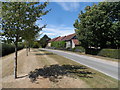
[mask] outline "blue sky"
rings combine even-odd
[[[57,2],[59,1],[53,2],[49,2],[48,7],[47,5],[46,10],[51,9],[51,11],[46,15],[42,17],[42,20],[38,20],[36,23],[39,27],[44,26],[42,25],[47,24],[47,27],[43,29],[40,33],[41,33],[43,34],[39,37],[37,38],[40,39],[40,37],[41,37],[46,34],[51,38],[53,38],[59,36],[64,36],[70,34],[75,33],[73,25],[75,21],[78,17],[78,13],[79,15],[80,11],[84,11],[84,8],[89,5],[90,6],[92,6],[95,2],[95,4],[99,4],[97,3],[103,0],[88,0],[91,2],[87,2],[89,1],[85,2],[77,2],[73,0],[75,2],[70,2],[67,0],[66,0],[68,2]],[[61,1],[65,1],[65,0],[58,0]],[[0,0],[1,1],[6,1],[4,0]],[[92,2],[90,1],[92,1],[94,2]]]
[[[74,33],[74,29],[73,25],[75,20],[78,18],[78,14],[79,14],[81,10],[84,11],[84,8],[89,5],[90,6],[91,6],[95,3],[98,4],[98,2],[50,2],[46,8],[47,9],[51,9],[51,11],[46,15],[42,17],[42,20],[36,22],[37,26],[39,23],[39,26],[42,26],[43,24],[47,24],[47,27],[43,29],[44,30],[40,33],[44,33],[40,36],[42,37],[45,33],[46,34],[51,38],[55,38],[54,37],[67,35],[73,33]]]

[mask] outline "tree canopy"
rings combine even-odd
[[[35,36],[41,29],[40,27],[39,29],[39,27],[35,25],[36,20],[41,20],[41,16],[46,15],[49,11],[50,10],[45,10],[45,6],[46,7],[48,3],[46,2],[42,3],[42,4],[39,2],[2,2],[2,26],[3,36],[4,36],[10,41],[14,43],[15,47],[15,65],[14,63],[15,67],[14,69],[15,74],[15,78],[17,78],[17,48],[18,42],[22,40],[23,39],[27,41],[28,40],[32,40]]]
[[[90,47],[94,47],[99,48],[97,47],[104,48],[119,48],[120,46],[120,27],[119,29],[120,23],[120,2],[100,2],[98,5],[94,4],[94,5],[90,7],[91,6],[87,6],[85,9],[85,10],[84,14],[81,10],[81,14],[80,12],[78,19],[75,21],[74,26],[76,28],[75,31],[79,40],[80,40],[82,46],[86,48]]]
[[[27,32],[27,29],[25,28],[30,28],[30,27],[34,28],[35,27],[36,29],[36,26],[34,26],[35,21],[42,18],[40,18],[40,17],[48,13],[48,11],[44,11],[43,9],[47,6],[47,2],[43,3],[45,4],[41,4],[38,2],[28,2],[30,3],[22,2],[3,2],[2,11],[3,11],[2,14],[2,27],[4,34],[4,36],[8,38],[8,40],[10,40],[14,42],[15,42],[15,39],[19,39],[18,40],[24,36],[24,35],[26,36],[25,32]]]

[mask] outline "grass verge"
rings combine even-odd
[[[89,71],[94,73],[96,73],[91,76],[94,78],[88,78],[78,77],[87,83],[91,88],[118,88],[118,80],[117,80],[102,73],[87,67],[87,71]],[[67,64],[72,65],[77,65],[84,66],[78,63],[63,57],[55,54],[52,55],[49,56],[49,57],[54,59],[61,65]],[[47,53],[48,53],[50,52],[44,51],[42,52]]]
[[[120,59],[116,59],[107,57],[95,55],[86,54],[83,52],[84,53],[70,51],[64,50],[62,50],[62,51],[74,53],[81,55],[84,55],[92,57],[101,59],[110,61],[119,62],[120,62]]]

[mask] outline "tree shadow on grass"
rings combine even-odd
[[[50,53],[37,53],[34,55],[54,55],[56,54]]]
[[[32,52],[38,52],[38,50],[32,50]]]
[[[39,49],[39,51],[47,51],[45,50]]]
[[[43,68],[35,69],[35,70],[30,72],[29,75],[29,77],[32,82],[36,81],[39,76],[42,76],[44,78],[49,78],[50,81],[57,82],[58,80],[56,79],[62,79],[62,76],[69,76],[74,78],[78,77],[89,78],[93,78],[93,76],[92,75],[96,73],[93,73],[87,70],[87,68],[83,66],[71,65],[62,65],[54,64],[56,65],[51,65],[46,67],[45,65]]]

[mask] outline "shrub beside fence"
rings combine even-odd
[[[100,51],[100,49],[91,48],[87,48],[85,51],[86,54],[97,55]]]
[[[120,59],[120,49],[103,49],[97,54],[100,56],[108,57],[118,59]]]
[[[1,49],[2,53],[2,56],[8,55],[9,54],[15,52],[15,46],[10,44],[2,43],[2,51]],[[18,50],[20,50],[24,48],[24,46],[22,45],[18,45]]]
[[[75,52],[81,52],[79,53],[85,52],[85,49],[81,46],[77,46],[71,50]]]

